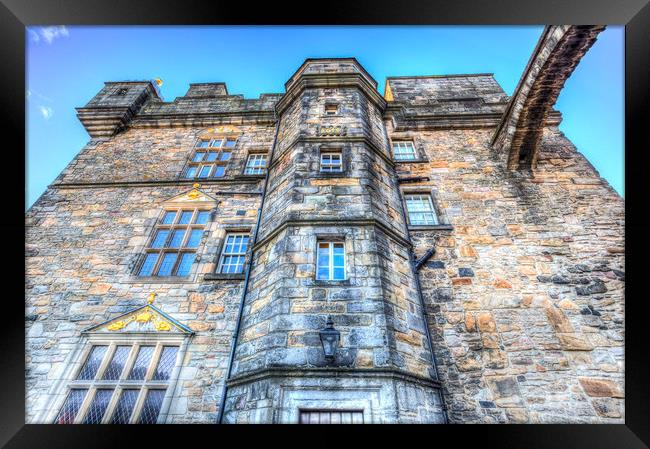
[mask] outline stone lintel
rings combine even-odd
[[[270,367],[250,372],[239,374],[230,378],[226,383],[229,387],[248,383],[270,378],[321,378],[325,377],[330,378],[352,378],[350,377],[363,378],[373,377],[380,378],[396,378],[410,382],[416,383],[426,387],[438,389],[442,387],[440,381],[415,375],[395,368],[381,368],[373,369],[351,368],[338,367],[334,368],[317,368],[301,369],[277,367]]]

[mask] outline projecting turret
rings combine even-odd
[[[123,81],[121,82],[106,82],[104,88],[83,107],[77,109],[77,116],[91,137],[109,137],[120,132],[127,127],[129,123],[142,107],[146,103],[152,99],[161,99],[156,85],[151,81]]]

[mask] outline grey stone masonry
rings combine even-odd
[[[352,415],[365,423],[624,423],[624,201],[557,128],[562,116],[549,108],[541,126],[536,165],[528,170],[509,170],[509,153],[494,148],[491,141],[511,102],[491,74],[442,75],[388,78],[383,98],[375,81],[354,58],[307,59],[285,84],[285,93],[262,94],[257,100],[231,94],[221,82],[192,84],[184,96],[165,102],[152,81],[109,82],[77,113],[91,139],[26,214],[26,423],[83,422],[99,390],[112,392],[102,422],[111,422],[122,389],[138,389],[130,422],[138,421],[148,391],[160,398],[157,423],[298,423],[302,414],[338,419]],[[97,379],[84,379],[79,374],[94,346],[105,346],[109,356],[125,345],[150,348],[156,362],[167,345],[177,347],[175,359],[168,359],[169,379],[152,379],[158,368],[152,365],[138,382],[124,378],[135,363],[135,350],[125,359],[122,379],[102,379],[111,357],[98,364]],[[192,254],[183,271],[165,274],[162,261],[146,273],[147,254],[178,254]],[[325,356],[320,334],[330,316],[340,336],[334,356]],[[166,221],[170,211],[202,212],[203,222]],[[396,159],[392,149],[395,142],[413,143],[414,159]],[[182,240],[158,239],[185,227],[195,229]],[[244,170],[251,156],[260,163],[258,174]],[[190,175],[197,164],[210,168],[202,178]],[[248,236],[248,243],[237,246],[227,235]],[[71,406],[72,389],[84,399]],[[340,160],[333,170],[322,164]]]

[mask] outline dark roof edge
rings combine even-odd
[[[434,78],[443,78],[466,77],[490,76],[494,77],[494,73],[468,73],[466,74],[457,74],[435,75],[409,76],[392,76],[386,77],[386,80],[395,79],[411,79]]]

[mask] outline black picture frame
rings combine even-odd
[[[0,92],[3,122],[5,169],[2,177],[6,207],[0,225],[6,248],[13,257],[5,257],[0,347],[1,397],[0,443],[10,448],[130,447],[136,445],[171,446],[173,438],[180,437],[184,447],[250,443],[251,434],[268,439],[266,433],[278,433],[277,437],[266,441],[290,445],[339,444],[353,441],[342,433],[320,426],[301,426],[299,436],[310,432],[323,434],[321,438],[293,436],[299,429],[273,425],[251,432],[244,426],[171,426],[143,426],[64,426],[24,424],[25,375],[24,294],[21,283],[25,275],[24,257],[24,199],[25,145],[25,26],[52,24],[76,25],[257,24],[394,24],[408,25],[461,24],[519,25],[532,24],[596,24],[625,25],[626,255],[627,282],[625,360],[625,425],[557,425],[387,426],[346,429],[345,435],[358,432],[374,438],[397,437],[392,444],[458,445],[485,448],[587,448],[592,449],[641,448],[650,445],[650,362],[647,345],[648,339],[644,272],[650,221],[645,215],[647,199],[645,183],[648,158],[645,130],[648,126],[650,63],[650,7],[645,0],[574,0],[570,2],[555,0],[448,1],[442,2],[368,0],[339,3],[296,2],[292,4],[212,1],[212,2],[155,0],[2,0],[0,7],[0,29],[3,67],[0,71]],[[365,439],[357,442],[366,446],[373,444]],[[241,433],[235,441],[226,437]],[[7,142],[7,136],[13,137],[13,145]]]

